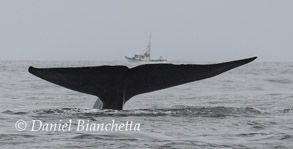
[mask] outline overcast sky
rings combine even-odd
[[[88,60],[92,61],[117,60],[124,60],[124,56],[131,56],[142,51],[146,48],[148,32],[152,32],[152,57],[157,58],[161,55],[168,60],[185,61],[223,61],[258,56],[260,61],[293,61],[293,0],[288,0],[0,0],[0,60]]]

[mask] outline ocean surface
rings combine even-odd
[[[127,102],[122,111],[92,109],[97,97],[69,90],[40,79],[28,73],[28,66],[43,67],[95,66],[123,64],[134,68],[134,64],[123,62],[55,62],[21,61],[0,61],[0,149],[36,148],[40,149],[55,148],[155,148],[179,148],[236,149],[256,148],[271,149],[293,149],[293,63],[264,63],[256,61],[209,79],[190,83],[175,87],[136,96]],[[114,122],[118,125],[126,125],[127,121],[135,124],[139,130],[110,130],[95,130],[93,126],[110,124]],[[48,126],[56,126],[64,126],[62,130],[48,130]],[[84,128],[87,123],[90,129],[77,131],[77,127],[83,128],[80,122],[84,122]],[[72,129],[68,130],[70,123]]]

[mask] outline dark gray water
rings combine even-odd
[[[39,67],[83,66],[109,64],[121,64],[117,62],[17,62],[1,61],[0,67],[0,148],[42,148],[162,148],[263,148],[293,148],[293,63],[259,63],[255,62],[235,69],[213,78],[146,94],[136,96],[126,103],[123,111],[105,110],[99,110],[91,109],[95,101],[96,97],[72,91],[47,82],[29,74],[26,69],[31,65]],[[118,124],[130,121],[141,126],[139,131],[76,131],[79,119],[92,124],[111,123],[113,119]],[[33,120],[39,120],[45,123],[58,123],[65,124],[72,120],[72,131],[31,131]],[[17,131],[14,124],[19,120],[23,120],[28,123],[25,131]]]

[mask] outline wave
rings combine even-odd
[[[117,110],[107,110],[91,109],[71,108],[49,109],[41,109],[35,110],[28,112],[15,112],[8,110],[1,113],[13,115],[31,115],[40,117],[43,116],[55,115],[66,116],[75,116],[80,118],[95,117],[102,117],[100,116],[109,117],[121,117],[134,116],[141,117],[139,116],[145,117],[150,116],[154,117],[159,116],[179,116],[177,117],[186,116],[195,116],[214,117],[237,116],[252,116],[262,114],[263,112],[254,108],[250,107],[226,107],[222,106],[212,107],[185,106],[184,106],[177,106],[170,108],[156,108],[146,109],[124,110],[119,111]],[[288,112],[288,109],[285,110]]]
[[[25,115],[29,113],[27,112],[15,112],[10,110],[7,110],[2,112],[4,114],[17,115]]]
[[[4,141],[11,140],[12,140],[16,138],[33,138],[37,136],[25,134],[0,134],[0,140]]]
[[[266,81],[273,83],[286,84],[292,84],[293,82],[292,80],[288,79],[267,79]]]
[[[83,139],[106,140],[122,140],[137,141],[142,140],[147,141],[145,140],[152,141],[163,141],[172,140],[176,140],[176,138],[159,133],[149,132],[126,132],[128,133],[120,132],[107,132],[105,133],[101,132],[97,132],[94,134],[88,134],[90,133],[84,134],[79,134],[72,137],[72,139],[76,139],[81,140],[79,139]]]

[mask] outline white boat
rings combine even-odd
[[[143,53],[144,54],[135,54],[134,57],[129,57],[125,56],[126,59],[130,62],[145,63],[165,63],[168,61],[165,59],[161,56],[160,55],[159,59],[151,59],[151,33],[149,37],[149,42],[146,49]]]

